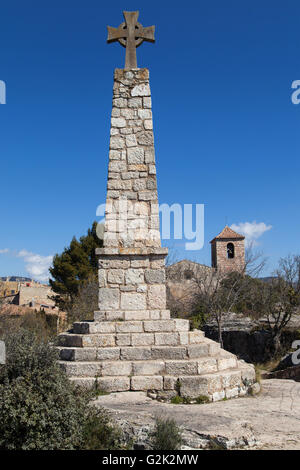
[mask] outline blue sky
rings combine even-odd
[[[138,50],[138,65],[149,67],[153,106],[159,197],[160,203],[205,203],[205,242],[203,250],[186,252],[181,242],[171,240],[165,243],[175,249],[179,258],[188,258],[210,264],[210,240],[226,225],[248,223],[247,234],[256,230],[258,247],[269,260],[265,275],[273,270],[279,258],[290,253],[299,253],[299,195],[300,107],[291,103],[292,82],[300,78],[299,26],[300,4],[297,0],[243,0],[187,1],[183,4],[175,1],[103,2],[96,0],[11,0],[1,4],[0,51],[0,79],[7,84],[7,105],[0,105],[1,161],[0,196],[1,208],[0,257],[0,275],[32,274],[41,279],[52,255],[63,250],[74,235],[82,236],[95,218],[96,206],[105,201],[111,103],[114,68],[124,65],[124,49],[117,44],[106,45],[106,25],[118,26],[123,20],[122,10],[140,10],[140,22],[145,26],[156,24],[156,44],[144,43]]]

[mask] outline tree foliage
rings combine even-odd
[[[6,337],[7,364],[0,369],[0,450],[48,450],[105,449],[118,448],[122,447],[120,431],[111,424],[109,418],[105,412],[90,405],[91,395],[74,387],[57,363],[57,355],[54,349],[31,332],[24,330],[20,330]]]
[[[60,308],[67,310],[72,306],[74,300],[78,293],[80,285],[85,281],[96,276],[97,272],[97,259],[95,253],[95,249],[103,245],[103,241],[97,237],[97,222],[94,222],[92,228],[88,230],[87,235],[83,236],[78,240],[74,236],[69,246],[64,249],[63,253],[54,255],[53,264],[49,271],[52,277],[49,282],[53,290],[56,294],[55,301]]]

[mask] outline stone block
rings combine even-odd
[[[122,322],[116,323],[116,329],[117,333],[142,333],[143,331],[143,325],[142,321],[126,321]]]
[[[180,340],[180,344],[183,345],[188,345],[189,343],[189,333],[187,332],[181,332],[180,330],[179,334]]]
[[[200,343],[202,344],[194,345],[189,345],[187,348],[188,355],[190,359],[197,358],[205,357],[209,356],[209,345],[205,343]]]
[[[139,132],[138,132],[137,136],[137,140],[139,145],[149,146],[153,146],[154,144],[153,132],[151,131],[145,131],[147,130]]]
[[[204,395],[208,396],[209,392],[208,391],[208,387],[207,382],[203,381],[202,376],[184,376],[179,378],[180,382],[180,393],[182,397],[188,397],[195,398],[201,395]]]
[[[163,319],[170,319],[170,310],[161,310],[160,314],[160,318]]]
[[[136,376],[131,378],[131,390],[141,390],[145,391],[150,390],[162,390],[163,388],[163,377],[161,376]]]
[[[175,330],[178,331],[189,331],[190,327],[190,325],[189,320],[181,319],[174,319],[175,326]]]
[[[130,376],[132,372],[132,366],[131,362],[121,361],[113,361],[111,362],[103,362],[102,365],[102,376]]]
[[[115,335],[113,334],[93,334],[91,335],[84,335],[82,338],[82,343],[83,347],[108,347],[115,346]]]
[[[104,269],[99,269],[98,272],[98,279],[99,287],[105,287],[106,285],[106,270]]]
[[[163,269],[146,269],[145,272],[145,279],[146,283],[153,284],[163,284],[165,281],[165,270]]]
[[[121,308],[125,310],[145,310],[146,308],[146,294],[140,293],[121,293]]]
[[[218,364],[218,370],[223,370],[237,367],[237,361],[235,357],[230,357],[228,358],[220,358],[217,360]]]
[[[153,346],[151,349],[151,355],[152,359],[164,359],[175,360],[186,359],[187,355],[186,354],[186,347],[182,347],[176,346],[178,347],[162,346]]]
[[[146,360],[151,359],[151,348],[149,347],[125,347],[121,348],[121,360],[127,360],[125,361],[136,360]]]
[[[107,276],[107,280],[109,283],[116,284],[123,284],[124,282],[124,270],[122,269],[109,269],[108,272]]]
[[[99,288],[99,308],[102,310],[111,310],[118,309],[119,307],[119,293],[118,289],[106,288]]]
[[[110,149],[113,150],[124,149],[125,147],[125,143],[124,139],[120,136],[111,136],[110,141]]]
[[[151,285],[149,286],[148,295],[148,308],[151,309],[165,309],[166,305],[166,289],[165,285]]]
[[[126,136],[126,147],[135,147],[137,146],[137,142],[136,137],[134,134],[131,134]]]
[[[111,347],[109,348],[101,348],[97,349],[97,360],[106,361],[104,360],[112,361],[119,360],[120,356],[120,348],[115,347]]]
[[[199,330],[194,330],[189,333],[189,343],[192,344],[197,344],[203,342],[204,338],[204,332]]]
[[[125,283],[131,285],[131,284],[135,285],[136,284],[140,284],[144,282],[144,270],[140,268],[130,268],[126,271],[125,276]]]
[[[142,376],[157,375],[163,375],[165,372],[165,363],[162,361],[141,361],[137,362],[133,362],[133,375],[135,376],[144,375]]]
[[[130,164],[143,164],[144,162],[144,149],[140,147],[130,147],[132,148],[128,148],[127,155],[129,165]]]
[[[97,357],[97,349],[95,348],[79,348],[73,347],[75,348],[63,348],[59,350],[59,354],[60,360],[67,361],[95,361]]]
[[[101,390],[108,392],[117,392],[126,391],[130,390],[130,378],[128,377],[101,377],[97,379],[98,387]]]
[[[114,98],[113,101],[113,106],[119,108],[126,108],[127,106],[127,99],[123,98]]]
[[[217,361],[215,358],[209,357],[204,358],[199,361],[198,362],[198,374],[206,374],[211,372],[215,372],[218,370],[217,365]]]
[[[175,331],[175,324],[174,320],[155,320],[151,321],[144,321],[144,328],[145,332],[171,332]]]
[[[144,123],[144,128],[147,130],[152,130],[153,128],[153,123],[152,119],[148,119],[150,120],[145,120]]]
[[[150,319],[153,320],[157,320],[161,319],[161,311],[159,310],[154,310],[150,311]]]
[[[131,342],[131,334],[127,333],[119,333],[121,334],[116,334],[116,342],[117,346],[130,346]]]
[[[116,329],[115,323],[114,322],[106,321],[104,322],[90,322],[88,323],[89,327],[89,333],[115,333]]]
[[[168,345],[173,346],[179,344],[179,334],[177,333],[155,333],[155,345]]]
[[[124,314],[124,319],[127,320],[147,320],[150,318],[149,315],[149,311],[147,310],[141,310],[137,311],[125,311]]]
[[[112,117],[111,120],[111,126],[114,127],[121,128],[126,127],[126,120],[122,117]]]
[[[131,108],[141,108],[142,104],[142,99],[140,98],[135,98],[137,97],[128,99],[128,107]]]
[[[150,91],[150,87],[149,84],[137,84],[131,91],[131,96],[136,97],[143,97],[147,96],[147,97],[151,95]]]
[[[65,371],[68,376],[85,377],[94,377],[99,374],[101,374],[102,368],[102,364],[97,362],[59,362],[60,367]]]
[[[177,377],[169,376],[164,376],[164,390],[176,390],[178,382],[178,378]]]
[[[142,333],[138,334],[132,333],[131,336],[131,342],[132,346],[144,346],[153,345],[154,343],[154,334],[150,333]]]
[[[225,395],[227,399],[234,398],[239,396],[239,388],[237,387],[234,388],[225,390]]]
[[[230,389],[241,385],[241,372],[242,371],[238,370],[236,371],[232,371],[224,372],[220,373],[220,377],[222,378],[223,387],[227,389]]]
[[[198,371],[198,365],[196,361],[188,361],[184,360],[182,361],[166,361],[166,374],[169,375],[197,375]]]

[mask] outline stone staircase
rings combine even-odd
[[[137,311],[114,312],[114,316],[120,315],[114,321],[106,320],[90,322],[76,322],[70,332],[59,335],[59,346],[60,364],[72,381],[79,385],[89,388],[97,385],[99,389],[107,392],[138,391],[153,391],[160,397],[169,399],[179,393],[183,397],[195,398],[203,394],[213,401],[245,395],[255,380],[255,371],[253,366],[237,360],[236,356],[220,348],[219,344],[205,337],[201,330],[190,330],[189,321],[184,319],[171,319],[169,310]],[[139,319],[142,313],[143,319]]]

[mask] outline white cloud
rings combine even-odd
[[[9,252],[9,249],[5,248],[6,249],[0,249],[0,254],[4,254]]]
[[[47,256],[43,256],[38,254],[31,253],[26,250],[22,250],[18,252],[17,256],[24,259],[26,269],[30,276],[34,279],[43,282],[48,282],[50,276],[49,272],[49,268],[52,264],[53,256],[51,255]]]
[[[237,224],[232,224],[231,227],[233,230],[245,236],[245,242],[246,246],[254,246],[258,245],[257,239],[261,237],[266,231],[269,231],[272,227],[271,225],[267,225],[263,222],[258,223],[256,221],[252,222],[244,222]]]

